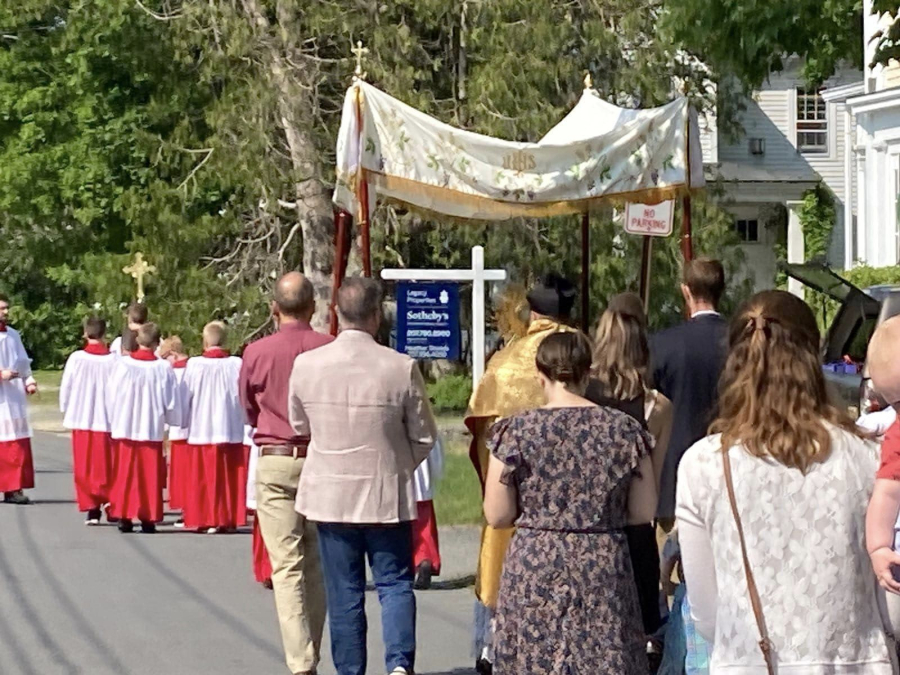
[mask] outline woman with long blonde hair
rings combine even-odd
[[[714,643],[709,673],[819,675],[827,674],[886,675],[895,672],[886,635],[887,618],[880,610],[881,595],[868,562],[864,538],[866,507],[878,465],[877,447],[859,436],[850,416],[830,403],[819,357],[820,336],[812,311],[802,300],[782,291],[767,291],[752,297],[735,317],[730,328],[730,351],[722,378],[718,416],[709,435],[686,452],[679,467],[676,512],[685,574],[698,631]]]
[[[594,343],[591,379],[584,397],[597,404],[616,408],[640,421],[652,435],[654,443],[651,458],[656,486],[658,490],[673,421],[673,408],[669,399],[649,387],[646,381],[650,358],[646,316],[640,298],[632,293],[623,293],[612,297],[597,326]],[[626,530],[645,631],[648,636],[654,634],[662,624],[659,608],[660,562],[653,522],[648,522],[630,526]]]

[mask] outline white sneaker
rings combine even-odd
[[[397,667],[387,675],[412,675],[412,672],[402,667]]]

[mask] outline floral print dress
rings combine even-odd
[[[494,427],[490,451],[507,466],[501,481],[517,488],[520,514],[504,567],[496,618],[494,674],[502,675],[644,675],[648,670],[641,617],[624,530],[630,484],[643,457],[649,453],[652,441],[637,421],[621,412],[605,407],[538,408],[500,421]]]

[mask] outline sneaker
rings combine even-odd
[[[216,534],[218,533],[218,529],[214,527],[209,527],[211,528],[200,528],[199,532],[204,533],[210,535]]]
[[[413,675],[413,672],[403,667],[396,667],[387,675]]]
[[[33,502],[20,490],[17,491],[4,493],[4,503],[19,505],[29,505]]]
[[[149,522],[141,522],[141,532],[145,534],[153,534],[157,531],[155,523]]]
[[[475,670],[478,675],[492,675],[492,662],[482,657],[477,660]]]
[[[419,590],[427,590],[431,588],[434,570],[431,562],[426,560],[419,564],[416,570],[416,574],[414,584],[414,589]]]
[[[183,518],[178,518],[172,526],[178,529],[183,529],[185,525],[184,526],[184,522]]]
[[[95,508],[88,511],[86,516],[85,525],[88,526],[94,526],[99,525],[101,516],[101,511],[99,508]]]
[[[117,525],[119,532],[124,533],[130,533],[134,531],[134,525],[132,521],[127,519],[120,519]]]

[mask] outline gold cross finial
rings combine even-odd
[[[155,272],[156,267],[147,263],[144,259],[142,252],[135,252],[134,263],[122,269],[123,273],[127,274],[136,280],[137,290],[137,301],[142,303],[145,296],[144,291],[144,277]]]
[[[362,41],[357,41],[356,46],[351,48],[351,52],[356,55],[356,65],[354,73],[354,78],[364,80],[367,74],[368,73],[363,72],[362,65],[363,57],[368,54],[370,50],[368,48],[364,47]]]
[[[587,71],[583,81],[585,90],[593,89],[593,84],[592,77],[589,71]]]

